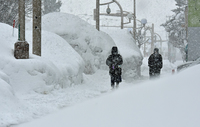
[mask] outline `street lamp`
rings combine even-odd
[[[96,29],[99,30],[99,23],[100,25],[99,20],[100,15],[112,16],[121,17],[121,29],[123,29],[124,25],[125,24],[127,24],[131,22],[125,23],[124,22],[123,17],[127,16],[128,13],[123,13],[127,11],[123,11],[123,10],[120,4],[115,0],[113,0],[110,2],[100,4],[100,0],[96,0],[96,9],[94,9],[94,18],[96,21]],[[111,15],[111,9],[109,8],[109,4],[110,4],[112,3],[116,3],[118,6],[120,10],[120,13],[112,13]],[[103,5],[108,5],[108,8],[106,9],[106,13],[100,13],[100,6],[101,6]]]
[[[145,26],[147,23],[147,19],[142,19],[141,22],[144,27],[145,27]]]
[[[108,3],[108,8],[106,10],[107,14],[110,14],[111,12],[111,8],[110,10],[109,5]]]

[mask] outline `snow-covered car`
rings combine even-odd
[[[195,65],[200,64],[200,58],[199,58],[195,61],[190,61],[183,64],[177,66],[177,72],[181,71],[182,70]]]

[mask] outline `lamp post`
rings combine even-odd
[[[151,34],[151,53],[153,53],[154,47],[154,24],[152,24],[151,31],[152,29]]]
[[[94,9],[94,18],[96,21],[96,29],[99,31],[100,30],[99,25],[100,23],[99,22],[100,18],[99,20],[100,15],[113,16],[117,17],[121,17],[121,29],[125,28],[124,27],[124,24],[128,24],[127,23],[124,23],[124,19],[122,18],[128,15],[128,13],[123,13],[127,11],[123,11],[123,10],[120,4],[115,0],[113,0],[110,2],[100,4],[100,0],[96,0],[96,9]],[[109,4],[110,4],[112,3],[116,3],[118,6],[120,10],[120,13],[111,13],[111,9],[109,8]],[[107,13],[100,13],[100,9],[99,7],[103,5],[108,5],[108,8],[106,10]],[[131,22],[127,22],[129,23]]]
[[[129,20],[129,21],[133,20],[134,22],[136,20],[140,22],[141,23],[141,27],[138,27],[138,28],[135,26],[133,26],[133,30],[132,35],[135,41],[138,42],[138,46],[140,49],[140,46],[145,42],[141,42],[141,41],[144,37],[143,38],[144,34],[142,36],[141,30],[142,32],[143,27],[144,29],[147,22],[147,20],[146,19],[142,19],[141,21],[136,19],[134,14],[128,14],[127,17]],[[136,24],[135,22],[134,24]]]
[[[133,4],[133,10],[134,16],[133,19],[134,17],[133,28],[133,36],[135,40],[136,38],[136,2],[137,1],[133,0],[134,2],[133,1],[134,6]]]

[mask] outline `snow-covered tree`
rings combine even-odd
[[[53,12],[59,12],[60,10],[60,8],[62,4],[60,0],[59,1],[55,0],[43,0],[43,14],[47,14]]]
[[[13,20],[17,19],[18,11],[18,1],[16,0],[12,1],[14,0],[0,0],[0,22],[5,23],[11,25],[13,24]]]
[[[13,22],[13,20],[16,20],[16,24],[18,21],[18,0],[0,0],[0,22],[8,24],[12,26]],[[42,7],[43,11],[42,10],[43,14],[43,15],[51,12],[59,12],[60,10],[60,8],[62,4],[60,0],[59,1],[53,0],[42,0],[43,8]],[[32,17],[32,0],[25,0],[26,17]]]
[[[175,0],[177,4],[177,8],[173,10],[172,10],[175,14],[171,16],[171,18],[163,24],[161,26],[165,27],[165,30],[168,32],[169,42],[170,43],[175,47],[181,50],[182,57],[184,61],[186,56],[185,48],[187,44],[187,26],[186,22],[185,11],[187,4],[187,0]]]

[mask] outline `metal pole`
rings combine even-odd
[[[185,23],[186,33],[186,37],[188,41],[188,6],[186,6],[185,9]]]
[[[152,24],[152,28],[151,37],[151,53],[153,53],[154,47],[154,24]]]
[[[41,0],[33,0],[33,48],[32,46],[33,50],[33,54],[40,56],[41,56]]]
[[[136,38],[136,1],[134,0],[134,4],[133,2],[134,6],[133,4],[134,8],[133,12],[134,10],[134,18],[133,27],[134,25],[133,30],[133,35],[135,40]]]
[[[99,30],[99,16],[100,10],[99,8],[100,4],[99,6],[100,2],[99,1],[101,0],[96,0],[96,28],[99,32],[100,28]]]
[[[143,49],[144,58],[146,55],[145,56],[146,53],[146,42],[144,42],[144,51]]]

